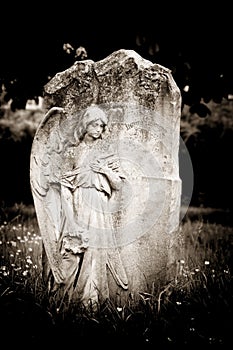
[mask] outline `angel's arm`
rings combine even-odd
[[[100,173],[106,176],[112,189],[117,190],[119,190],[122,184],[122,180],[126,179],[125,178],[125,175],[121,172],[119,167],[119,163],[115,161],[109,161],[109,162],[105,164],[101,164],[101,162],[97,160],[97,161],[93,163],[90,165],[92,170],[98,173]]]

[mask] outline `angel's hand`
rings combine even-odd
[[[90,168],[95,172],[104,173],[108,171],[109,169],[106,164],[100,164],[102,163],[98,160],[90,164]]]
[[[80,168],[78,167],[74,168],[73,170],[67,171],[66,172],[62,174],[61,178],[63,179],[69,177],[77,175],[80,171]]]
[[[101,173],[106,175],[108,178],[113,180],[114,178],[114,181],[119,181],[121,178],[121,180],[126,179],[125,173],[124,175],[123,172],[119,170],[118,166],[114,165],[113,164],[111,168],[109,165],[105,164],[101,165],[99,161],[93,162],[95,163],[90,164],[91,169],[95,172]]]
[[[108,162],[108,168],[116,174],[116,175],[122,179],[126,179],[126,175],[124,174],[120,165],[119,159],[114,159]]]
[[[120,165],[119,160],[113,160],[108,162],[108,167],[114,171],[118,171],[120,167]]]

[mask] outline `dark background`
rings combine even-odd
[[[184,123],[180,133],[182,137],[190,132],[186,145],[191,156],[194,173],[194,188],[191,205],[232,210],[232,171],[231,166],[233,141],[232,104],[230,97],[233,92],[233,65],[232,38],[233,28],[231,16],[231,7],[223,2],[204,6],[203,2],[171,3],[170,2],[143,2],[139,4],[122,3],[118,2],[108,4],[71,2],[73,3],[51,4],[36,3],[28,4],[3,4],[1,8],[2,16],[0,67],[0,80],[2,88],[1,106],[10,101],[12,113],[24,109],[28,99],[36,99],[43,94],[43,87],[54,74],[67,68],[76,60],[84,59],[80,56],[75,56],[76,49],[81,46],[85,48],[88,59],[96,61],[104,58],[114,51],[122,48],[135,50],[145,58],[170,68],[182,95],[182,119]],[[16,141],[12,134],[12,128],[0,124],[0,158],[1,162],[0,189],[0,202],[10,206],[15,202],[33,203],[29,185],[29,159],[33,130],[26,130]],[[68,43],[74,48],[69,55],[63,48],[63,43]],[[2,109],[0,118],[6,118]],[[188,84],[189,90],[184,89]]]
[[[120,48],[134,49],[145,58],[164,65],[172,70],[177,83],[181,89],[188,83],[191,87],[188,93],[183,93],[184,102],[189,104],[198,103],[201,97],[207,100],[213,98],[220,103],[223,96],[233,93],[233,72],[232,61],[233,55],[231,47],[232,37],[232,31],[231,8],[223,3],[204,7],[203,4],[189,2],[185,5],[156,2],[127,6],[120,3],[102,6],[98,3],[84,5],[74,1],[70,7],[66,4],[47,7],[40,5],[28,6],[24,8],[22,4],[3,10],[1,44],[1,55],[0,78],[7,86],[9,93],[15,100],[13,106],[23,107],[26,99],[41,94],[44,83],[57,72],[66,68],[74,61],[74,54],[67,55],[62,48],[63,44],[69,42],[75,49],[81,45],[87,50],[88,58],[96,61],[104,58],[115,50]]]

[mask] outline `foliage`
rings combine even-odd
[[[2,118],[0,118],[0,139],[11,139],[16,142],[21,141],[26,138],[33,138],[36,131],[41,121],[44,114],[43,110],[39,108],[34,110],[18,110],[13,112],[8,108],[2,111]]]
[[[230,160],[231,158],[231,150],[233,146],[233,121],[232,117],[233,109],[233,101],[223,99],[222,104],[217,104],[212,101],[205,105],[211,112],[209,116],[205,118],[201,118],[195,113],[191,113],[188,106],[184,106],[181,119],[181,136],[184,141],[189,153],[192,162],[194,177],[194,185],[192,201],[192,205],[196,206],[200,205],[213,207],[232,208],[232,189],[231,181],[233,174]]]
[[[188,219],[180,223],[185,245],[184,254],[177,263],[177,275],[159,290],[153,294],[141,293],[141,300],[135,303],[132,297],[123,305],[108,300],[94,308],[85,309],[82,305],[70,305],[62,304],[53,298],[48,296],[46,287],[43,283],[41,275],[41,239],[33,209],[23,205],[15,208],[18,214],[9,221],[2,221],[0,228],[0,246],[1,254],[0,279],[0,297],[1,317],[3,321],[2,334],[6,337],[15,332],[15,344],[21,344],[20,340],[23,333],[27,338],[27,346],[49,344],[56,346],[71,345],[76,341],[90,345],[100,345],[107,348],[113,343],[118,346],[125,347],[136,345],[148,347],[157,345],[166,348],[199,345],[210,346],[214,345],[227,347],[231,337],[232,319],[233,313],[232,282],[233,264],[232,257],[233,241],[232,228],[221,225],[205,223],[201,220],[192,222]]]
[[[32,198],[30,186],[30,156],[32,141],[36,130],[44,114],[41,109],[23,110],[18,110],[14,112],[7,108],[2,110],[2,114],[0,120],[0,157],[2,172],[1,170],[0,177],[1,181],[0,200],[1,206],[6,201],[12,204],[16,202],[20,203],[22,200],[26,203],[32,203]]]
[[[182,111],[181,120],[181,136],[186,144],[190,136],[194,137],[201,136],[202,139],[205,139],[204,130],[208,129],[210,133],[212,128],[219,131],[218,139],[223,139],[227,133],[233,131],[233,120],[232,116],[233,112],[233,100],[222,99],[221,105],[212,101],[207,104],[202,101],[203,106],[205,106],[208,111],[208,116],[205,118],[200,118],[198,113],[194,111],[186,105],[184,107]]]

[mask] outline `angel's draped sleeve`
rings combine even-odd
[[[123,175],[119,168],[114,170],[109,164],[115,162],[117,157],[113,154],[101,154],[93,150],[89,151],[87,147],[85,150],[85,145],[80,145],[77,150],[73,150],[74,160],[72,164],[70,161],[70,166],[68,171],[64,171],[61,177],[61,184],[66,187],[73,191],[79,187],[88,188],[94,188],[98,191],[103,192],[110,197],[112,193],[112,190],[117,190],[122,182]],[[72,170],[71,164],[75,167]],[[99,166],[99,170],[97,169]]]
[[[74,191],[75,190],[80,187],[87,188],[94,188],[99,191],[104,192],[109,196],[111,196],[112,190],[108,179],[106,175],[94,172],[91,167],[91,164],[85,164],[85,165],[78,167],[80,166],[75,167],[74,169],[63,174],[62,178],[61,179],[61,184],[66,187],[69,188]]]

